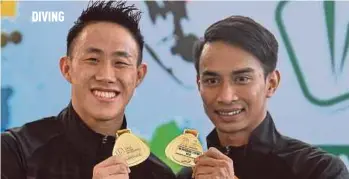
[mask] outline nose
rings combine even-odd
[[[110,63],[106,62],[102,63],[101,63],[98,69],[98,71],[96,75],[96,80],[99,81],[107,83],[114,83],[116,80],[113,67]]]
[[[238,100],[238,96],[236,94],[236,90],[234,86],[228,82],[224,82],[221,88],[219,93],[218,94],[218,99],[217,97],[218,103],[225,104],[229,105]]]

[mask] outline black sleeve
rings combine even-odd
[[[345,165],[341,159],[333,155],[328,155],[325,157],[320,161],[318,163],[315,169],[312,173],[310,178],[313,179],[349,179],[349,175],[347,167]]]
[[[176,175],[173,173],[172,169],[165,164],[161,161],[163,163],[160,170],[162,171],[155,175],[157,176],[153,178],[156,179],[154,178],[158,179],[176,179]]]
[[[177,178],[178,179],[192,179],[192,169],[188,167],[184,167],[179,173],[178,171]]]
[[[161,179],[166,179],[164,178],[169,179],[176,179],[176,175],[171,171],[173,170],[169,170],[165,171],[165,172],[164,176],[158,178]]]
[[[176,176],[170,168],[166,166],[167,167],[162,167],[156,171],[152,170],[153,174],[151,178],[156,179],[176,179]],[[145,177],[139,177],[142,178],[147,178]]]
[[[20,149],[16,141],[14,136],[9,132],[5,132],[1,134],[1,178],[4,179],[24,179],[26,178],[25,174],[25,170],[23,165],[22,158],[20,153]]]
[[[152,152],[149,157],[146,161],[139,165],[131,167],[130,179],[176,179],[176,175],[173,173],[172,169],[161,160],[155,155]]]

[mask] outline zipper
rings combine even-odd
[[[96,151],[95,155],[94,164],[96,164],[106,159],[104,157],[104,152],[103,152],[105,149],[108,139],[108,135],[104,135],[106,136],[103,136],[101,143],[99,145],[98,149]]]
[[[102,144],[106,144],[107,142],[107,137],[109,136],[105,135],[102,140]]]
[[[224,154],[225,152],[225,155],[229,156],[231,151],[232,146],[226,146],[225,149]]]

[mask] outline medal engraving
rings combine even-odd
[[[190,167],[195,165],[194,160],[198,156],[202,155],[203,151],[202,147],[198,139],[198,132],[195,130],[188,130],[188,129],[183,132],[183,134],[177,137],[169,143],[165,151],[167,157],[176,163],[180,165]]]
[[[117,137],[113,150],[112,154],[115,155],[119,156],[126,160],[127,163],[129,167],[131,167],[139,164],[146,160],[149,156],[150,154],[150,150],[149,148],[143,141],[133,134],[131,132],[128,128],[123,130],[119,130],[116,135]]]

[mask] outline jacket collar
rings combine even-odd
[[[68,139],[78,151],[84,153],[88,155],[96,155],[97,151],[98,151],[102,144],[110,147],[114,145],[115,141],[115,136],[106,136],[95,132],[86,125],[79,116],[74,109],[71,103],[63,110],[57,117],[62,120],[65,127],[66,133]],[[121,125],[121,129],[127,129],[127,124],[125,116]]]
[[[276,129],[275,125],[269,112],[267,112],[267,114],[265,118],[257,128],[253,130],[250,137],[247,145],[243,146],[242,147],[249,150],[256,151],[258,151],[266,154],[273,150],[273,149],[276,145],[278,141],[278,140],[281,136]],[[231,146],[221,146],[216,129],[215,129],[206,137],[207,143],[207,147],[215,147],[226,154],[229,153]]]

